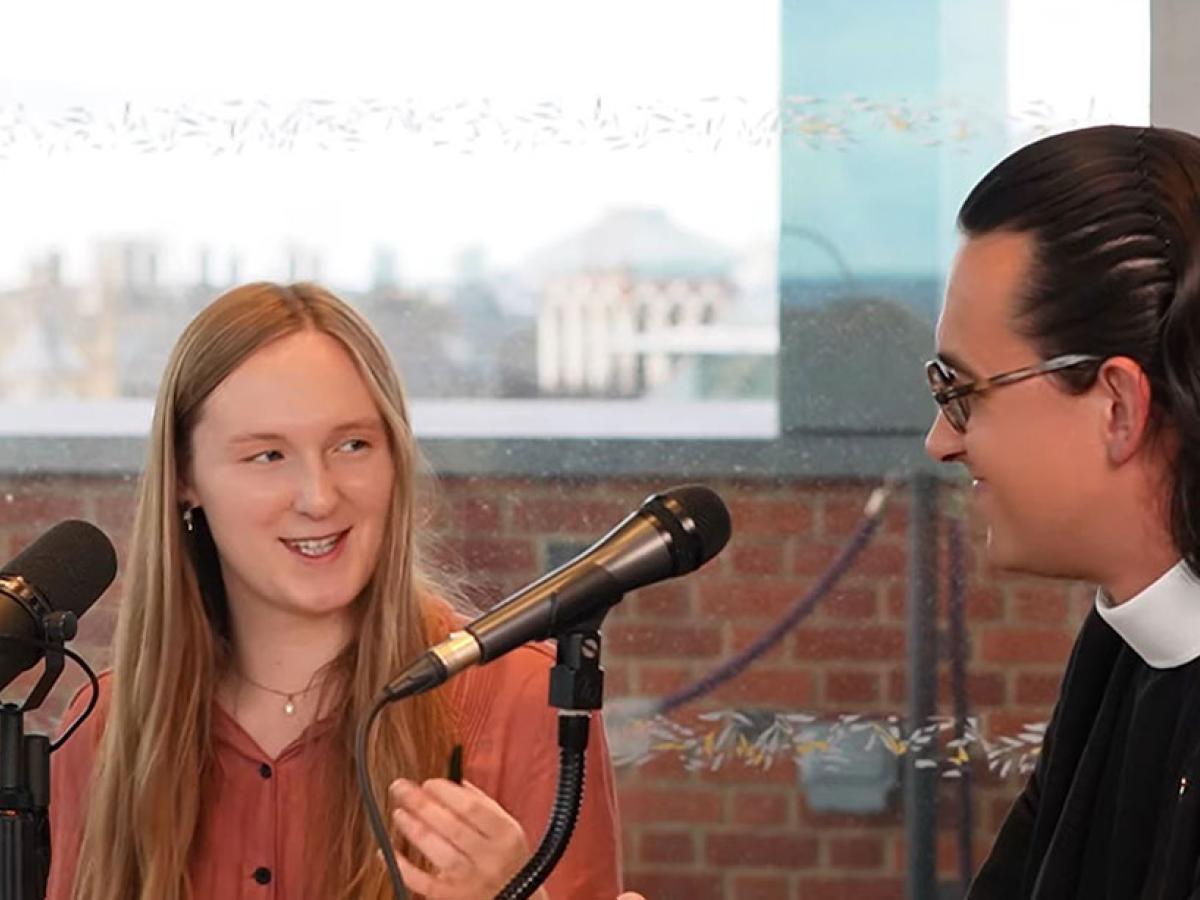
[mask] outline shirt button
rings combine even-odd
[[[272,777],[272,770],[269,764],[263,762],[259,768],[259,774],[264,779],[268,779]]]
[[[260,866],[254,871],[253,876],[254,879],[258,884],[263,885],[269,884],[272,876],[269,868]]]

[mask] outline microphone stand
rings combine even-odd
[[[42,618],[45,641],[28,641],[8,636],[0,638],[37,645],[45,650],[45,665],[41,677],[23,704],[0,702],[0,900],[43,900],[50,868],[50,740],[45,734],[24,734],[23,714],[39,707],[62,673],[64,666],[64,643],[76,636],[77,618],[71,611],[51,611]]]
[[[497,896],[497,900],[526,900],[539,888],[562,857],[575,827],[583,795],[586,755],[592,711],[602,708],[604,671],[600,664],[601,640],[599,628],[609,608],[622,598],[618,595],[609,605],[589,619],[574,623],[556,636],[557,654],[556,664],[550,672],[549,704],[558,709],[558,740],[560,751],[560,764],[557,793],[550,821],[540,845],[522,869]]]

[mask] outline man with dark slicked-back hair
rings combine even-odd
[[[1008,156],[979,182],[959,212],[962,243],[953,267],[937,331],[937,357],[925,368],[939,411],[925,443],[935,460],[965,465],[974,479],[974,502],[987,527],[987,557],[999,568],[1085,581],[1097,586],[1094,607],[1079,632],[1035,771],[1014,804],[969,892],[970,900],[1098,898],[1185,898],[1199,896],[1200,821],[1200,529],[1200,138],[1168,129],[1103,126],[1046,137]]]

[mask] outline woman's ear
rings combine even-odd
[[[1150,382],[1140,365],[1128,357],[1113,357],[1104,361],[1099,370],[1094,388],[1100,390],[1105,412],[1103,437],[1109,460],[1114,466],[1122,465],[1132,459],[1145,442],[1148,434],[1152,403]]]
[[[193,488],[185,484],[181,483],[177,485],[177,496],[180,503],[183,508],[190,508],[200,506],[199,500]]]

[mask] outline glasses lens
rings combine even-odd
[[[965,431],[966,424],[969,417],[969,404],[966,396],[948,400],[938,400],[938,395],[953,385],[954,375],[938,360],[929,362],[926,368],[926,373],[930,388],[938,402],[941,409],[949,424],[956,430],[960,432]]]
[[[963,396],[949,401],[942,407],[947,419],[953,428],[961,433],[965,431],[969,415],[969,397]]]

